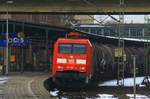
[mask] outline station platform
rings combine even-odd
[[[51,97],[49,93],[44,87],[44,82],[48,77],[49,79],[50,74],[48,73],[31,72],[27,72],[23,73],[9,73],[9,75],[7,76],[1,76],[0,79],[0,99],[52,99],[55,97]]]

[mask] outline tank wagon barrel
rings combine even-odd
[[[101,77],[101,76],[104,72],[106,75],[104,76],[110,76],[108,77],[117,76],[117,65],[115,59],[114,52],[115,48],[118,48],[115,46],[103,44],[94,43],[92,44],[93,54],[92,56],[93,60],[92,67],[93,67],[95,71],[94,70],[95,75],[94,77],[96,76]],[[132,70],[133,69],[132,62],[132,55],[135,55],[137,61],[136,61],[138,73],[136,74],[143,75],[144,75],[145,71],[144,70],[144,48],[140,47],[137,48],[133,47],[125,47],[124,50],[126,58],[125,63],[124,61],[125,67],[125,74],[126,76],[130,76],[132,73],[133,75]]]

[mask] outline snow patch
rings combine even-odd
[[[59,99],[69,99],[65,97],[60,97],[62,98],[56,98]]]
[[[8,80],[8,77],[0,77],[0,81],[7,80]]]
[[[106,81],[102,83],[101,83],[97,86],[119,86],[117,84],[117,80],[109,80],[111,81]],[[126,87],[130,87],[134,86],[134,79],[132,78],[128,78],[124,79],[124,86]],[[145,85],[141,85],[142,81],[143,81],[144,77],[136,77],[136,85],[139,85],[143,87]]]
[[[136,99],[149,99],[147,96],[139,94],[136,94]],[[134,94],[126,94],[127,97],[129,97],[129,99],[134,99]]]
[[[118,97],[113,96],[115,95],[109,94],[98,94],[96,98],[95,96],[94,99],[118,99]],[[92,99],[94,98],[90,98],[86,97],[86,99]]]
[[[97,98],[104,99],[117,99],[119,98],[112,96],[114,95],[108,94],[98,94],[99,97]]]
[[[50,95],[55,97],[58,96],[59,90],[55,89],[51,91],[50,90]]]
[[[9,77],[0,77],[0,84],[3,84],[7,82],[8,78]]]

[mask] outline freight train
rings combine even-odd
[[[116,60],[115,53],[115,49],[118,48],[114,45],[97,43],[93,42],[92,43],[87,39],[66,39],[60,38],[55,42],[54,47],[53,59],[52,72],[52,77],[54,82],[55,82],[61,79],[65,79],[66,82],[71,79],[79,80],[82,79],[87,83],[92,79],[95,79],[100,78],[98,79],[106,78],[117,77],[117,68],[118,64]],[[133,74],[132,55],[136,55],[136,61],[137,73],[138,75],[142,75],[145,73],[144,60],[144,48],[142,47],[125,47],[124,49],[124,53],[123,57],[125,76],[128,76]]]

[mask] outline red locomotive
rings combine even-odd
[[[71,79],[69,78],[78,79],[80,78],[85,79],[86,83],[87,83],[91,76],[90,68],[91,64],[92,46],[88,39],[66,39],[60,38],[55,42],[54,47],[53,61],[52,72],[53,81],[55,81],[57,79],[61,79],[62,77],[66,78],[64,77]]]

